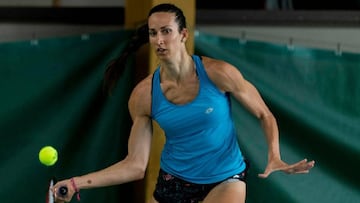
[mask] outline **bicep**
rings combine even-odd
[[[239,70],[235,67],[229,64],[225,63],[222,68],[217,70],[216,77],[213,77],[216,82],[217,86],[225,92],[228,92],[240,103],[255,116],[258,118],[262,118],[265,117],[271,113],[265,103],[263,99],[258,91],[255,86],[245,79]]]

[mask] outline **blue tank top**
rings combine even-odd
[[[181,105],[174,104],[167,100],[160,87],[160,68],[156,69],[153,75],[152,92],[152,103],[151,116],[160,126],[164,130],[166,141],[161,155],[160,166],[163,170],[177,177],[190,182],[201,184],[205,184],[217,182],[239,173],[245,169],[245,165],[242,154],[238,145],[237,140],[236,131],[231,117],[230,100],[229,95],[220,91],[208,77],[201,60],[200,56],[192,55],[199,80],[199,90],[198,94],[191,102]]]

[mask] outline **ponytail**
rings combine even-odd
[[[144,44],[149,42],[148,24],[144,24],[135,30],[135,31],[129,42],[126,46],[121,54],[116,58],[110,61],[110,62],[107,66],[106,70],[104,74],[104,80],[103,87],[104,91],[111,95],[112,91],[115,87],[117,82],[121,76],[125,69],[127,61],[128,58],[140,48]]]

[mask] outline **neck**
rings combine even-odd
[[[190,76],[195,73],[194,63],[191,56],[187,54],[181,56],[176,60],[166,62],[162,62],[160,65],[161,70],[161,76],[163,79],[180,81]]]

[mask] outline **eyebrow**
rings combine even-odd
[[[166,25],[159,28],[161,29],[159,30],[167,28],[171,28],[171,25]],[[149,28],[149,30],[156,30],[153,28]]]

